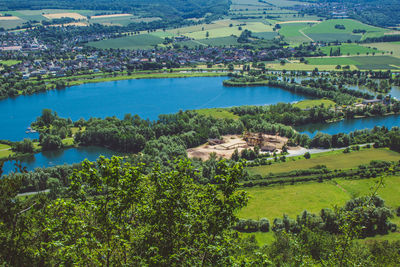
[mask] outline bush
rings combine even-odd
[[[310,159],[311,158],[311,154],[308,152],[307,151],[304,155],[305,160],[306,159]]]

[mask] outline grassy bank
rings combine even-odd
[[[227,109],[221,108],[211,108],[209,109],[204,109],[196,110],[196,112],[202,115],[209,116],[213,117],[217,119],[232,119],[236,120],[239,119],[239,116],[234,114]]]

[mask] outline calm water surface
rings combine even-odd
[[[118,153],[108,149],[98,147],[91,146],[87,147],[72,148],[63,150],[53,151],[47,151],[43,152],[21,159],[20,160],[23,166],[27,168],[28,171],[31,171],[39,167],[50,167],[59,165],[68,164],[78,163],[86,159],[94,161],[101,155],[109,158],[114,155],[123,156],[123,153]],[[15,170],[15,161],[6,161],[3,167],[4,174],[7,174]]]
[[[243,105],[259,105],[272,104],[280,102],[290,102],[299,101],[308,98],[281,89],[268,87],[245,87],[235,88],[222,86],[222,82],[227,77],[197,77],[195,78],[153,79],[131,80],[88,84],[76,86],[61,90],[27,96],[21,96],[14,99],[7,99],[0,102],[0,122],[2,126],[0,133],[0,139],[6,139],[16,141],[27,137],[34,138],[38,135],[25,133],[26,128],[41,114],[42,109],[48,108],[57,112],[59,116],[76,120],[82,118],[114,116],[121,118],[128,113],[137,114],[143,118],[148,118],[155,121],[159,114],[165,114],[174,113],[180,110],[196,109],[216,107],[225,107]]]

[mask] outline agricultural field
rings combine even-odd
[[[305,34],[315,41],[323,41],[327,42],[332,41],[345,41],[350,40],[354,41],[361,40],[365,38],[362,34],[357,34],[353,33],[353,30],[365,30],[366,34],[373,34],[377,36],[382,36],[386,32],[388,32],[388,30],[364,24],[358,21],[349,19],[334,19],[332,20],[327,20],[313,26],[304,30]],[[344,29],[335,28],[336,25],[343,25]]]
[[[139,34],[141,35],[129,36],[123,37],[115,39],[111,39],[88,43],[87,45],[102,49],[116,48],[123,49],[150,49],[157,45],[161,44],[165,39],[149,34]]]
[[[226,109],[220,108],[211,108],[209,109],[204,109],[196,110],[197,113],[207,116],[209,116],[213,117],[217,119],[232,119],[236,120],[240,117],[236,115]]]
[[[335,71],[336,69],[337,64],[335,65],[316,65],[300,63],[296,62],[297,63],[286,63],[283,65],[279,63],[273,63],[275,64],[267,63],[266,68],[273,70],[284,70],[288,71],[293,70],[297,70],[312,71],[317,68],[321,71]],[[356,70],[358,68],[354,67],[356,66],[350,65],[350,69],[352,70]]]
[[[383,69],[381,70],[390,69],[400,69],[400,59],[392,56],[374,56],[365,56],[343,57],[335,57],[313,58],[308,58],[307,60],[309,65],[355,65],[358,69],[365,70],[369,69],[376,70]]]
[[[331,51],[337,51],[340,47],[341,54],[344,55],[363,55],[375,53],[380,53],[385,52],[386,54],[385,50],[379,50],[369,45],[364,45],[366,46],[355,44],[349,44],[345,43],[337,46],[326,46],[321,48],[321,52],[322,51],[329,56],[331,49],[333,50]]]
[[[393,56],[400,57],[400,42],[384,42],[380,43],[374,43],[362,44],[362,46],[375,48],[380,51],[385,51],[390,53],[393,52]]]
[[[186,36],[190,38],[198,39],[213,38],[233,36],[231,35],[240,36],[241,32],[246,29],[255,33],[266,32],[273,32],[272,28],[273,27],[260,22],[249,22],[245,24],[247,25],[240,26],[241,28],[239,31],[239,26],[232,25],[232,27],[226,26],[220,26],[222,27],[207,30],[203,30],[185,33],[183,34]]]
[[[303,33],[302,32],[306,29],[310,28],[315,23],[299,23],[296,22],[292,23],[288,23],[280,24],[281,28],[278,33],[283,36],[288,42],[296,44],[305,42],[309,42],[311,41],[309,37],[308,37]]]
[[[301,109],[302,109],[313,108],[311,107],[319,106],[323,104],[326,107],[333,107],[337,104],[334,101],[326,99],[319,99],[315,100],[306,100],[300,101],[292,105]]]
[[[230,36],[226,37],[212,38],[204,39],[200,39],[196,41],[207,46],[209,45],[216,46],[231,46],[238,45],[237,38],[233,36]]]
[[[289,158],[287,162],[248,168],[249,173],[252,174],[266,175],[270,173],[276,173],[289,172],[294,170],[307,169],[314,167],[317,165],[324,165],[329,169],[345,169],[354,168],[362,164],[368,164],[373,159],[377,159],[389,161],[396,161],[400,160],[400,153],[392,151],[388,149],[381,148],[377,149],[372,148],[370,149],[363,149],[359,151],[353,151],[350,153],[344,153],[341,151],[335,151],[324,153],[311,155],[311,159],[304,159],[300,157],[300,159],[293,161]]]

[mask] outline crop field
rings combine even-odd
[[[232,0],[231,8],[231,12],[233,10],[257,10],[259,9],[271,7],[271,5],[269,4],[264,3],[260,2],[257,0]]]
[[[316,100],[304,100],[294,104],[293,106],[302,109],[311,108],[316,106],[320,106],[322,104],[326,107],[335,106],[336,104],[334,101],[326,99],[320,99]]]
[[[333,19],[331,20],[327,20],[315,25],[315,26],[306,30],[305,31],[306,34],[314,34],[333,33],[342,34],[344,33],[353,34],[353,30],[357,29],[364,30],[368,32],[378,32],[383,33],[388,31],[384,29],[376,27],[361,23],[361,22],[355,20],[347,19]],[[335,28],[335,25],[342,25],[346,28],[344,29],[339,29]]]
[[[243,30],[247,29],[255,33],[262,32],[272,32],[272,26],[270,26],[260,22],[250,22],[245,25],[241,26],[241,30],[240,31],[238,26],[233,26],[231,27],[227,26],[223,26],[216,28],[207,30],[203,30],[186,33],[183,34],[186,36],[196,39],[204,39],[208,36],[210,38],[214,38],[232,36],[230,35],[240,36]]]
[[[393,55],[397,57],[400,57],[400,43],[398,42],[384,42],[380,43],[374,43],[362,44],[362,46],[375,48],[380,51],[393,52]]]
[[[310,159],[301,159],[293,161],[289,158],[287,162],[248,168],[249,173],[254,174],[265,175],[271,173],[276,173],[289,172],[294,170],[307,169],[311,168],[317,165],[325,165],[329,169],[347,169],[356,167],[362,164],[368,164],[371,160],[376,159],[391,161],[396,161],[400,160],[400,153],[392,151],[388,149],[376,149],[372,148],[358,151],[353,151],[350,153],[344,153],[341,151],[336,151],[320,154],[313,154]]]
[[[122,38],[111,39],[88,43],[87,45],[102,49],[116,48],[123,49],[150,49],[157,45],[161,44],[164,40],[161,38],[153,35],[147,34],[140,34],[140,35],[121,37]]]
[[[321,50],[322,51],[328,55],[329,55],[331,48],[333,52],[334,51],[338,50],[340,47],[341,54],[344,55],[352,55],[365,54],[370,53],[368,54],[376,53],[380,53],[385,52],[372,47],[369,47],[356,44],[341,44],[343,45],[335,46],[330,46],[322,47]]]
[[[208,45],[217,46],[229,46],[238,45],[237,38],[233,36],[229,36],[227,37],[220,37],[216,38],[200,39],[195,42],[208,46]]]
[[[310,39],[303,35],[300,31],[304,31],[304,30],[309,28],[312,27],[313,23],[286,23],[282,24],[279,25],[281,25],[281,29],[279,31],[280,35],[284,36],[286,40],[292,43],[299,43],[308,42],[311,40]]]
[[[197,113],[207,116],[210,116],[219,119],[232,119],[236,120],[240,117],[236,115],[226,109],[220,108],[211,108],[209,109],[204,109],[196,110]]]
[[[354,65],[358,67],[356,68],[363,69],[397,69],[397,66],[400,66],[400,59],[392,56],[374,56],[366,56],[344,57],[335,57],[313,58],[308,58],[307,60],[309,64],[314,65]]]
[[[316,68],[321,71],[332,71],[336,70],[337,63],[336,65],[318,65],[299,63],[287,63],[283,65],[279,64],[280,63],[268,64],[268,62],[266,66],[268,69],[275,70],[285,70],[289,71],[292,70],[297,70],[312,71]],[[357,69],[354,65],[350,65],[350,69],[353,70]]]

